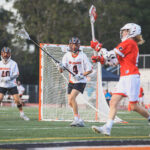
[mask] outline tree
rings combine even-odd
[[[12,13],[3,9],[4,8],[0,8],[0,48],[1,50],[3,46],[11,46],[12,44],[11,45],[11,40],[13,36],[13,35],[7,32],[7,29],[8,23],[12,22],[14,20],[11,19]]]
[[[17,0],[14,5],[20,15],[22,19],[16,24],[17,28],[24,26],[32,38],[38,43],[47,43],[64,44],[68,44],[68,40],[73,36],[78,36],[81,40],[81,45],[89,45],[91,39],[91,28],[90,23],[89,16],[88,12],[91,5],[94,4],[97,9],[98,17],[95,23],[95,31],[96,37],[99,41],[103,43],[103,47],[105,47],[109,50],[115,47],[120,41],[120,29],[125,23],[133,22],[141,25],[143,30],[143,34],[146,41],[149,41],[150,29],[148,28],[149,22],[150,5],[147,5],[150,3],[146,0],[126,0],[122,1],[118,0],[90,0],[92,1],[83,0],[77,3],[73,1],[69,3],[63,0],[43,0],[45,1],[37,0]],[[34,81],[29,81],[32,83],[38,82],[38,59],[39,51],[37,46],[35,52],[30,58],[28,52],[24,53],[26,59],[20,63],[29,66],[33,66],[34,74],[36,77]],[[142,53],[148,53],[149,46],[149,42],[147,42],[142,46],[140,48]],[[30,44],[29,40],[27,44]]]

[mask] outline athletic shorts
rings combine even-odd
[[[140,76],[137,74],[135,75],[121,76],[119,81],[116,86],[116,87],[113,92],[113,94],[121,95],[126,96],[128,97],[129,101],[133,102],[138,101],[139,98],[138,97],[140,89]]]
[[[83,93],[86,85],[86,83],[78,83],[72,84],[74,83],[69,83],[68,86],[68,94],[70,94],[73,88],[74,89],[75,89],[82,93]]]
[[[11,88],[6,88],[0,87],[0,93],[4,94],[5,95],[7,91],[10,95],[18,94],[18,91],[16,86]]]

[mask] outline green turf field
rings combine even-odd
[[[0,107],[0,144],[13,143],[36,143],[57,142],[69,141],[94,140],[121,140],[119,139],[128,140],[132,140],[136,139],[141,140],[149,140],[150,138],[149,136],[150,132],[150,126],[147,121],[146,119],[145,119],[133,112],[121,111],[118,112],[118,116],[123,119],[129,122],[128,124],[115,124],[112,131],[112,136],[109,137],[94,133],[91,129],[92,124],[93,125],[101,125],[104,123],[93,123],[85,122],[86,126],[82,128],[72,127],[69,126],[70,122],[62,122],[38,121],[38,107],[24,107],[24,112],[29,116],[31,120],[27,122],[21,119],[20,119],[18,110],[14,107]]]

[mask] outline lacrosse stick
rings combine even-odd
[[[96,7],[93,5],[92,5],[89,10],[89,13],[91,25],[92,36],[92,40],[95,41],[96,39],[95,40],[95,35],[94,24],[97,18]],[[97,52],[94,51],[94,55],[97,55]]]
[[[17,34],[20,38],[30,40],[31,41],[36,45],[46,54],[51,58],[53,58],[51,59],[55,61],[54,62],[59,64],[60,62],[47,52],[46,50],[39,46],[39,44],[35,42],[35,41],[31,39],[29,35],[25,29],[20,29],[22,30],[19,30]],[[74,76],[75,76],[75,74],[65,67],[63,68],[66,70]]]

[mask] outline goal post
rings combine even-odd
[[[57,121],[72,121],[73,119],[73,112],[71,108],[68,104],[67,97],[67,89],[68,85],[69,73],[66,71],[62,72],[64,73],[59,73],[59,71],[55,62],[46,54],[41,50],[40,49],[40,54],[39,77],[39,120],[52,121],[50,120]],[[101,65],[102,64],[98,63],[97,64],[93,64],[93,72],[87,77],[88,79],[88,83],[87,81],[86,87],[83,94],[79,94],[77,98],[78,108],[79,113],[81,117],[84,121],[90,121],[90,122],[94,121],[105,122],[107,119],[109,111],[109,108],[107,103],[103,92],[102,81]],[[68,45],[54,44],[49,44],[41,43],[39,47],[43,48],[51,55],[56,59],[61,62],[62,58],[67,51],[68,49]],[[93,54],[93,51],[90,46],[80,46],[81,51],[83,51],[87,56],[90,59]],[[120,118],[116,117],[115,120],[117,122],[123,121]]]

